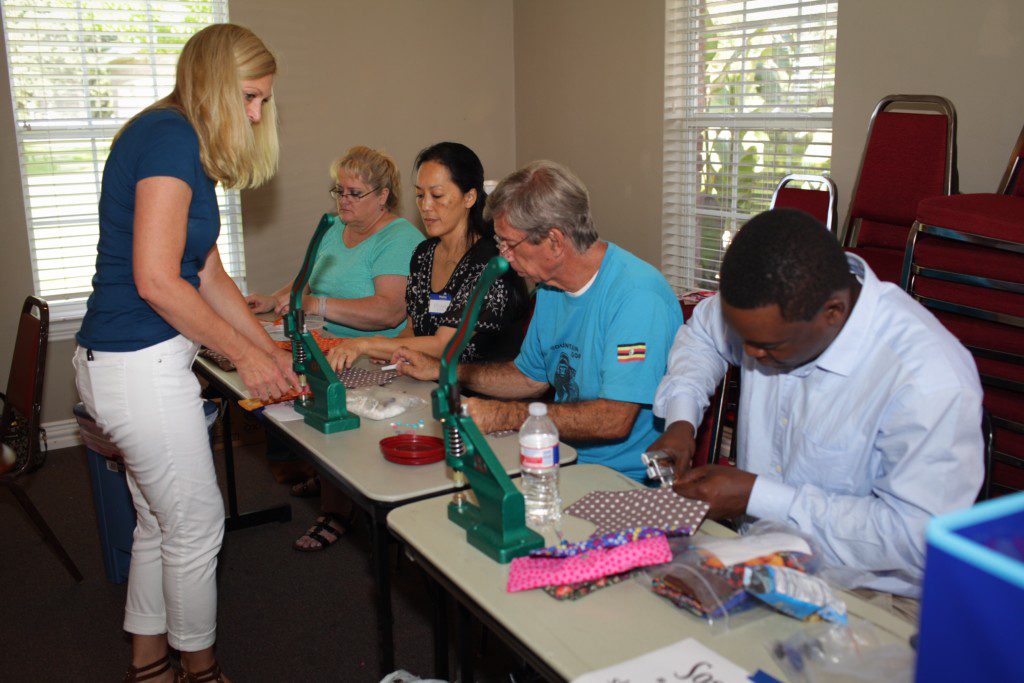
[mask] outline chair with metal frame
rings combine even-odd
[[[717,464],[721,459],[721,452],[726,424],[730,415],[734,415],[738,394],[738,370],[731,365],[726,375],[718,386],[701,423],[696,426],[695,442],[696,446],[692,463],[693,468],[708,464]],[[680,304],[685,320],[689,320],[696,306],[680,299]]]
[[[976,194],[929,198],[921,202],[907,242],[901,280],[903,288],[931,310],[974,355],[985,392],[985,402],[994,430],[994,449],[991,473],[991,495],[1024,489],[1024,172],[1024,134],[1022,130],[997,194]]]
[[[726,375],[718,387],[702,422],[698,427],[696,437],[697,445],[693,462],[694,467],[709,464],[728,464],[735,449],[735,438],[731,439],[729,453],[722,453],[726,427],[735,435],[735,417],[737,412],[739,391],[739,369],[730,365]],[[825,175],[790,174],[782,178],[773,193],[770,208],[789,208],[801,210],[813,216],[824,224],[828,230],[834,233],[838,226],[837,212],[838,192],[834,181]],[[796,186],[798,184],[818,184],[821,189],[811,189]],[[684,305],[684,314],[689,314],[688,308]]]
[[[14,457],[0,459],[0,483],[10,490],[39,533],[75,580],[80,582],[83,577],[73,561],[18,482],[17,477],[38,468],[43,463],[43,453],[40,447],[40,417],[49,323],[48,305],[44,300],[31,296],[25,300],[20,317],[13,356],[0,424],[0,444]]]
[[[928,95],[890,95],[880,100],[871,116],[867,137],[843,230],[843,248],[864,258],[881,280],[899,282],[906,239],[920,200],[930,197],[955,194],[958,190],[956,163],[956,112],[951,102],[943,97]],[[924,109],[937,113],[922,113]]]
[[[982,428],[984,449],[983,453],[984,463],[984,476],[982,486],[977,497],[976,502],[987,500],[992,497],[992,473],[995,449],[994,442],[994,429],[991,417],[987,409],[983,409],[982,424]]]
[[[835,234],[839,226],[837,209],[838,199],[838,190],[833,180],[829,176],[805,174],[789,174],[782,178],[773,193],[770,209],[787,208],[802,210],[822,222],[829,231]],[[811,189],[804,187],[795,187],[799,184],[817,184],[820,189]]]

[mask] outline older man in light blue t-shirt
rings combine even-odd
[[[547,409],[563,440],[577,448],[580,462],[603,464],[639,481],[645,476],[640,453],[659,436],[651,409],[657,387],[666,370],[667,355],[682,318],[680,307],[667,283],[655,268],[614,244],[599,240],[591,219],[587,189],[571,171],[553,162],[535,162],[505,178],[488,198],[485,215],[493,218],[500,252],[520,275],[538,282],[535,312],[520,353],[513,362],[459,365],[460,385],[501,400],[467,398],[470,413],[483,432],[518,428],[528,417],[528,400],[554,390],[554,403]],[[423,379],[437,377],[437,361],[402,349],[394,356],[402,373]]]

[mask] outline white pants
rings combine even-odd
[[[99,352],[77,347],[74,358],[78,392],[89,413],[123,453],[127,477],[137,514],[129,576],[124,629],[136,635],[157,635],[166,633],[171,647],[191,653],[214,645],[216,626],[216,565],[224,530],[224,506],[216,480],[198,381],[191,371],[198,347],[185,337],[180,336],[135,352]]]

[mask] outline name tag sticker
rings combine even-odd
[[[429,306],[428,310],[430,315],[440,315],[446,313],[450,306],[451,302],[451,296],[444,294],[439,294],[429,293]]]

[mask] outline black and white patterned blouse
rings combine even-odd
[[[440,238],[431,238],[419,244],[414,251],[410,264],[410,277],[406,292],[406,306],[416,336],[433,335],[440,326],[458,328],[467,301],[488,261],[499,252],[495,244],[490,238],[478,239],[461,258],[445,286],[436,293],[430,288],[434,255]],[[514,271],[510,270],[494,283],[486,295],[476,325],[476,333],[459,358],[464,362],[508,360],[517,356],[522,339],[527,307],[527,296],[524,282]],[[430,293],[452,298],[445,313],[430,314]]]

